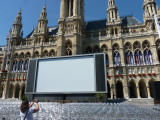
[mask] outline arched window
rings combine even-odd
[[[103,44],[101,47],[101,52],[107,52],[108,50],[108,49],[107,45]]]
[[[142,44],[143,49],[149,49],[150,48],[150,44],[149,41],[145,40]]]
[[[140,42],[136,41],[137,42],[134,42],[133,46],[134,50],[142,48],[141,47],[141,46]]]
[[[105,54],[106,60],[106,66],[109,67],[109,58],[107,53]]]
[[[125,51],[133,49],[132,48],[132,46],[130,42],[126,42],[128,43],[125,43],[124,47]]]
[[[134,65],[134,61],[132,52],[131,51],[127,51],[125,55],[126,60],[126,64],[129,65]]]
[[[12,71],[15,72],[18,70],[18,61],[16,60],[14,60],[12,67]]]
[[[43,53],[43,57],[48,57],[48,51],[46,49]]]
[[[49,53],[49,57],[54,57],[55,55],[55,51],[52,49]]]
[[[160,49],[157,50],[157,52],[159,61],[160,63]]]
[[[107,53],[108,49],[107,45],[103,44],[101,47],[101,52],[105,53],[106,61],[106,65],[108,68],[109,64],[109,58]]]
[[[149,65],[147,64],[153,64],[152,55],[151,51],[149,50],[150,51],[146,50],[144,52],[144,58],[145,64]]]
[[[156,42],[157,52],[159,63],[160,61],[160,40],[159,38]]]
[[[19,56],[19,58],[24,58],[24,53],[22,52]]]
[[[30,58],[31,57],[31,53],[29,52],[27,52],[25,56],[26,58]]]
[[[121,65],[121,57],[119,52],[114,52],[114,57],[113,55],[114,60],[114,64],[117,65]]]
[[[134,54],[135,60],[135,64],[138,65],[142,65],[143,63],[143,59],[142,52],[138,50],[137,51],[136,50]]]
[[[72,55],[72,43],[69,41],[68,40],[65,47],[66,49],[66,53],[65,51],[66,56],[68,56]]]
[[[35,51],[34,56],[36,58],[40,57],[39,56],[39,52],[37,51]]]
[[[24,71],[27,71],[28,69],[28,64],[29,60],[27,59],[24,64]]]
[[[18,71],[21,72],[23,71],[24,65],[24,61],[22,60],[20,60],[18,64]]]
[[[121,65],[121,57],[119,51],[119,46],[116,42],[113,46],[113,61],[114,65]]]
[[[18,53],[15,53],[14,56],[14,58],[18,58]]]

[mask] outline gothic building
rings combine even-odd
[[[22,38],[21,30],[22,28],[22,12],[19,11],[15,21],[13,24],[12,29],[7,37],[7,43],[3,58],[0,76],[0,98],[18,98],[24,94],[25,85],[28,68],[28,62],[30,58],[54,57],[57,56],[65,56],[81,54],[87,54],[104,52],[106,55],[106,65],[107,71],[106,75],[108,79],[106,84],[108,85],[108,97],[112,99],[115,98],[153,98],[151,82],[160,80],[160,41],[152,14],[156,14],[160,21],[160,10],[157,6],[155,0],[144,0],[143,8],[144,10],[144,22],[142,23],[132,16],[121,17],[115,4],[115,0],[108,0],[107,17],[101,20],[86,22],[84,20],[84,0],[61,0],[60,15],[57,27],[47,27],[48,22],[47,15],[46,6],[44,6],[40,15],[37,26],[35,28],[26,38]]]

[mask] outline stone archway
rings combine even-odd
[[[116,84],[116,94],[117,98],[124,98],[123,90],[123,86],[122,82],[118,81]]]
[[[23,85],[21,89],[21,97],[25,95],[25,85]]]
[[[9,88],[8,97],[8,98],[12,98],[13,96],[14,87],[12,83]]]
[[[3,94],[4,86],[2,84],[0,87],[0,98],[2,98]]]
[[[150,97],[154,98],[154,94],[153,91],[154,93],[153,88],[152,82],[153,84],[154,80],[150,80],[148,84],[149,86],[149,91],[150,89],[149,93],[150,91]]]
[[[111,98],[111,90],[109,82],[107,80],[107,88],[108,92],[107,97],[110,98]]]
[[[157,50],[157,52],[159,61],[160,63],[160,49]]]
[[[148,98],[147,89],[145,82],[141,80],[139,83],[140,97],[143,98]]]
[[[130,96],[129,94],[130,98],[137,98],[137,92],[136,85],[134,81],[130,81],[132,82],[129,82],[129,90]]]
[[[20,86],[18,84],[15,88],[15,98],[19,98],[20,88]]]

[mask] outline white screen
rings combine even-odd
[[[55,93],[55,92],[59,93],[76,92],[95,92],[96,90],[95,72],[94,61],[94,56],[85,56],[81,57],[76,57],[52,59],[43,60],[39,60],[37,77],[37,81],[36,92],[51,92]]]

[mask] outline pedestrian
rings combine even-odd
[[[33,120],[33,113],[35,113],[39,111],[39,107],[38,100],[35,99],[35,101],[34,99],[30,105],[28,100],[22,101],[20,108],[20,114],[21,120]],[[35,103],[35,108],[30,108],[34,105]]]

